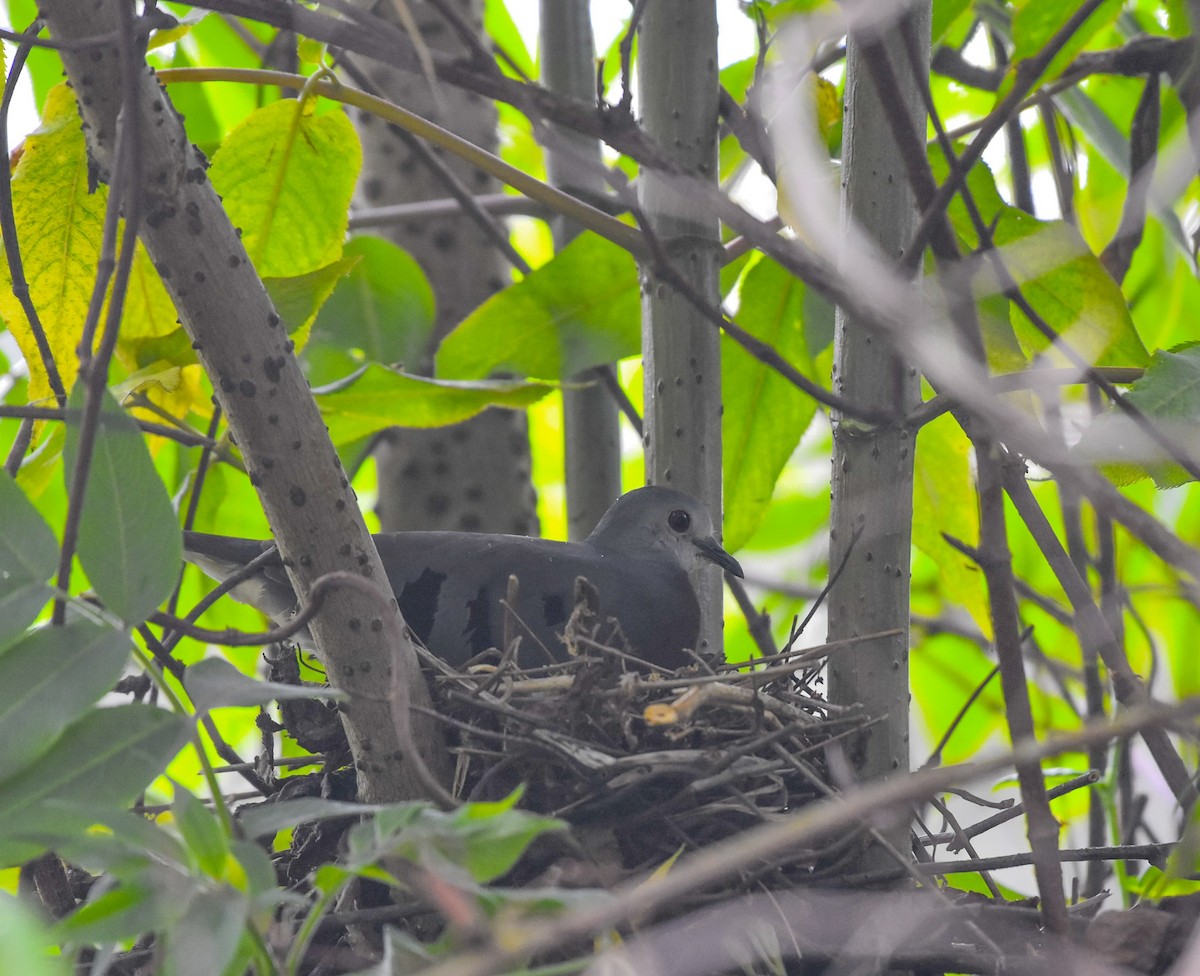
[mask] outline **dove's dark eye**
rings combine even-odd
[[[668,517],[668,524],[675,532],[680,533],[687,531],[691,523],[691,517],[687,511],[683,510],[675,510],[670,513]]]

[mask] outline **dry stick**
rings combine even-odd
[[[1073,176],[1070,171],[1071,167],[1063,150],[1057,127],[1059,114],[1053,102],[1048,96],[1043,95],[1038,98],[1037,109],[1045,136],[1050,162],[1050,169],[1054,182],[1061,219],[1069,223],[1074,223],[1073,202]]]
[[[782,377],[821,404],[857,420],[884,423],[894,422],[896,418],[876,411],[863,409],[812,381],[779,354],[777,350],[740,326],[733,318],[707,300],[676,267],[641,210],[636,204],[630,203],[630,211],[641,231],[644,243],[649,252],[647,263],[651,275],[667,283],[696,309],[704,319],[724,333],[755,359],[773,369]]]
[[[211,438],[192,431],[148,421],[134,419],[143,432],[173,440],[185,447],[204,447],[214,451],[217,447],[216,442]],[[64,409],[40,407],[2,405],[0,409],[0,419],[17,418],[34,421],[38,420],[65,421],[66,415]]]
[[[1151,700],[1148,690],[1133,671],[1126,656],[1094,601],[1088,588],[1072,563],[1033,495],[1018,464],[1005,464],[1004,469],[1004,488],[1066,594],[1076,614],[1076,628],[1081,644],[1092,647],[1110,672],[1115,695],[1122,705],[1128,707],[1140,706]],[[1181,808],[1188,810],[1196,800],[1196,789],[1187,768],[1164,730],[1154,729],[1143,732],[1143,739]]]
[[[237,768],[229,770],[239,773],[261,796],[268,796],[274,791],[258,776],[254,764],[244,762],[239,755],[222,736],[210,712],[207,711],[200,715],[200,721],[208,735],[218,755],[227,763]],[[140,625],[137,629],[156,661],[178,680],[182,681],[186,668],[172,657],[167,649],[145,625]]]
[[[1111,381],[1062,339],[1059,335],[1031,305],[995,248],[990,228],[984,222],[968,186],[964,183],[961,189],[961,195],[985,256],[1001,283],[1004,295],[1020,309],[1038,330],[1068,358],[1087,380],[1098,386],[1106,396],[1178,464],[1191,475],[1200,481],[1200,467],[1188,452],[1141,410],[1118,391]],[[923,87],[927,109],[936,131],[944,155],[953,165],[957,164],[954,149],[942,126],[929,90]],[[923,151],[918,159],[913,157],[914,166],[919,170],[929,170]],[[945,230],[939,226],[937,237],[933,238],[934,248],[944,236]],[[927,178],[921,175],[923,183],[932,183],[932,173]],[[914,42],[909,42],[911,58]],[[886,64],[879,70],[888,70]]]
[[[1021,631],[1014,587],[1011,554],[1008,547],[1000,465],[990,450],[988,455],[978,455],[981,542],[980,565],[986,580],[1008,726],[1013,740],[1033,740],[1035,731],[1021,647]],[[1027,834],[1034,857],[1034,872],[1044,921],[1050,931],[1065,935],[1069,927],[1063,892],[1063,875],[1056,857],[1059,826],[1050,809],[1040,762],[1023,762],[1016,767],[1021,796],[1026,810]]]
[[[202,490],[206,482],[214,450],[206,445],[202,448],[188,492],[186,508],[183,520],[183,528],[188,531],[193,528]],[[214,405],[213,415],[210,419],[207,436],[214,444],[223,414],[219,405]],[[167,605],[167,611],[172,614],[176,614],[182,575]]]
[[[1088,726],[1076,732],[1037,741],[1020,741],[1010,753],[969,765],[922,770],[907,776],[855,787],[837,797],[813,804],[788,819],[742,832],[693,855],[682,857],[672,870],[648,885],[639,879],[618,888],[615,897],[600,904],[587,906],[550,921],[506,929],[504,944],[447,961],[426,971],[425,976],[484,976],[527,961],[531,957],[670,907],[682,898],[734,877],[756,862],[780,858],[797,848],[846,829],[846,823],[870,817],[873,813],[916,802],[956,784],[974,780],[1019,763],[1027,763],[1157,725],[1200,715],[1200,696],[1170,707],[1154,704],[1125,712],[1110,722]]]
[[[350,572],[337,571],[323,574],[314,582],[303,604],[287,624],[258,634],[248,634],[233,630],[211,631],[161,613],[152,614],[149,619],[154,622],[177,630],[197,639],[229,646],[252,646],[278,642],[294,636],[318,613],[326,594],[339,587],[350,587],[386,609],[391,603],[370,580]],[[402,748],[404,761],[409,764],[429,797],[446,809],[454,809],[458,804],[445,790],[426,764],[414,740],[407,696],[395,695],[393,690],[385,686],[377,695],[378,699],[392,702],[397,708],[394,727]]]
[[[822,404],[858,419],[885,421],[891,419],[862,411],[805,377],[771,347],[742,328],[692,289],[660,250],[655,251],[648,243],[644,222],[641,233],[576,198],[513,169],[493,155],[410,112],[384,100],[331,81],[317,81],[282,72],[244,69],[180,69],[164,69],[157,73],[162,82],[239,81],[298,88],[308,85],[315,93],[367,110],[449,151],[562,214],[584,225],[643,260],[654,258],[652,272],[672,285],[707,318],[750,354]]]
[[[946,803],[938,797],[932,797],[931,801],[933,806],[949,824],[951,829],[950,837],[958,844],[960,849],[965,849],[971,858],[977,858],[978,854],[965,831]],[[1007,901],[989,872],[981,870],[979,873],[993,899],[999,903]],[[935,835],[929,835],[914,842],[918,845],[930,846],[936,843]],[[923,864],[935,863],[918,857],[917,860]],[[923,846],[918,846],[918,850],[923,850]]]
[[[778,651],[770,627],[770,618],[768,614],[759,612],[750,597],[743,582],[729,573],[724,573],[725,580],[746,620],[749,632],[762,656],[772,658]]]
[[[1059,862],[1100,862],[1118,860],[1145,860],[1151,863],[1162,863],[1177,845],[1165,844],[1123,845],[1109,847],[1059,850],[1055,853]],[[1028,853],[955,861],[918,863],[915,869],[922,874],[935,875],[995,870],[1028,866],[1033,862],[1032,855]]]
[[[351,212],[348,227],[351,231],[380,226],[386,226],[414,219],[435,219],[459,216],[466,212],[462,202],[452,197],[410,201],[405,203],[356,208]],[[494,216],[523,215],[548,220],[552,214],[546,207],[521,195],[498,193],[471,194],[474,205]]]
[[[1095,534],[1098,540],[1097,569],[1099,580],[1101,611],[1121,646],[1125,643],[1123,607],[1126,601],[1117,578],[1116,553],[1116,536],[1112,522],[1106,515],[1096,513]],[[1106,683],[1101,675],[1100,664],[1095,647],[1083,648],[1083,674],[1086,710],[1089,718],[1105,715]],[[1108,838],[1107,813],[1099,790],[1092,790],[1090,794],[1089,817],[1089,844],[1100,847]],[[1093,862],[1088,871],[1084,892],[1088,896],[1098,893],[1104,888],[1108,868],[1101,862]],[[1089,764],[1103,775],[1107,773],[1110,760],[1107,746],[1094,746],[1088,753]],[[1097,405],[1099,396],[1093,387],[1089,392],[1094,412],[1098,412]],[[1153,655],[1155,639],[1147,633],[1147,639]],[[1130,607],[1134,619],[1140,622],[1136,609]]]
[[[1028,99],[1019,106],[1017,113],[1036,106],[1036,98],[1042,95],[1052,95],[1073,86],[1093,75],[1104,74],[1131,76],[1145,76],[1165,73],[1175,79],[1185,68],[1190,59],[1192,42],[1190,38],[1171,38],[1142,34],[1118,48],[1081,53],[1061,75],[1041,88],[1037,96]],[[933,63],[935,71],[965,86],[992,92],[999,90],[1008,61],[997,57],[998,65],[993,69],[969,63],[958,52],[943,47],[938,50]],[[955,138],[977,130],[981,123],[976,121],[959,127],[951,133]]]
[[[914,341],[928,325],[927,320],[894,303],[885,306],[834,269],[830,263],[799,242],[779,237],[772,225],[757,218],[701,182],[682,178],[689,192],[701,193],[724,222],[832,303],[842,304],[873,324],[882,337],[905,350],[913,360],[931,368],[928,349],[922,357],[920,345]],[[1200,552],[1186,544],[1151,515],[1127,499],[1095,471],[1079,468],[1062,458],[1056,448],[1018,412],[988,401],[968,403],[966,397],[960,397],[966,410],[978,420],[1004,432],[1005,440],[1052,472],[1059,479],[1079,486],[1096,507],[1124,526],[1169,565],[1174,565],[1200,580]],[[1200,596],[1191,592],[1189,598],[1200,603]],[[972,381],[987,382],[971,373]]]
[[[978,684],[954,718],[948,726],[945,732],[931,753],[929,758],[924,765],[929,766],[940,765],[942,753],[954,732],[964,719],[969,710],[982,694],[986,688],[999,672],[999,667],[994,667],[982,681]]]
[[[1024,811],[1023,804],[1017,803],[1005,808],[996,814],[975,823],[961,831],[962,836],[967,839],[973,838],[1021,815]],[[1099,781],[1100,775],[1095,769],[1087,772],[1055,786],[1048,791],[1048,798],[1053,800],[1084,787],[1091,786]],[[948,850],[952,852],[961,849],[958,832],[945,835],[931,835],[921,842],[928,845],[949,842]]]

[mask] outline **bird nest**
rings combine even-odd
[[[457,760],[455,794],[467,800],[497,800],[522,787],[522,808],[562,819],[571,825],[576,854],[582,844],[589,862],[620,874],[654,868],[682,851],[699,848],[786,814],[828,793],[827,746],[857,733],[865,722],[859,710],[835,710],[818,692],[821,651],[778,655],[754,666],[711,665],[697,655],[695,662],[672,673],[653,672],[629,652],[614,621],[598,619],[581,600],[565,634],[570,659],[535,668],[517,666],[514,640],[508,650],[458,671],[439,663],[434,685],[435,708],[450,729]],[[835,872],[859,842],[851,833],[834,848],[795,851],[788,862],[747,868],[746,883],[788,886]]]
[[[515,885],[554,873],[567,884],[606,887],[631,874],[653,870],[683,852],[701,848],[787,814],[830,793],[827,759],[834,743],[851,744],[866,722],[859,709],[836,709],[819,694],[823,649],[783,653],[745,665],[714,664],[699,656],[674,672],[658,672],[632,654],[614,620],[601,618],[584,591],[565,630],[566,653],[524,647],[518,619],[505,635],[505,652],[493,650],[457,669],[422,649],[432,680],[433,704],[456,760],[453,794],[464,801],[496,801],[521,789],[520,808],[567,822],[570,832],[545,834],[521,863]],[[335,714],[316,702],[281,702],[282,725],[305,749],[326,754],[326,773],[285,779],[293,796],[316,790],[322,795],[350,799],[355,794],[344,736]],[[741,889],[784,888],[837,876],[861,845],[861,832],[848,831],[821,849],[794,849],[785,861],[745,866]],[[297,882],[336,848],[338,832],[320,828],[322,843],[298,831],[299,846],[283,856],[282,874]],[[294,653],[275,657],[270,678],[291,683],[300,680]]]

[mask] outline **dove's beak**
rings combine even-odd
[[[703,557],[715,563],[726,571],[739,578],[745,577],[743,571],[737,560],[722,548],[713,536],[701,539],[694,539],[693,542]]]

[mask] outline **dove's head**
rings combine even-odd
[[[648,486],[627,493],[612,505],[587,540],[599,550],[634,555],[669,555],[690,575],[706,562],[714,563],[738,577],[743,575],[740,565],[716,540],[711,517],[703,505],[686,493],[658,486]]]

